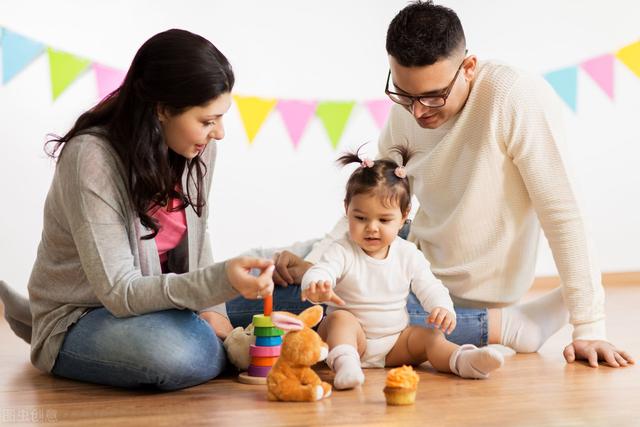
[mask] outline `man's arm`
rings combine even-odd
[[[520,173],[551,249],[563,286],[564,299],[570,314],[570,320],[574,327],[573,342],[564,353],[568,361],[573,361],[571,357],[588,358],[593,366],[599,357],[608,361],[612,366],[616,366],[616,356],[622,354],[606,341],[604,302],[604,291],[589,228],[581,207],[576,185],[568,160],[561,104],[552,90],[542,79],[531,77],[521,77],[513,86],[504,110],[501,122],[507,153]]]

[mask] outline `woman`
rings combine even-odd
[[[252,300],[273,293],[272,261],[247,256],[213,264],[207,228],[208,196],[216,153],[215,141],[224,138],[223,116],[230,107],[234,76],[228,60],[206,39],[183,30],[170,30],[153,36],[138,50],[121,87],[83,115],[66,135],[53,139],[51,155],[59,160],[45,204],[43,234],[29,283],[29,304],[15,295],[4,283],[0,283],[0,295],[5,303],[5,315],[16,332],[31,342],[31,359],[37,368],[67,378],[122,387],[154,386],[164,390],[178,389],[205,382],[217,376],[227,362],[220,338],[231,328],[222,308],[212,308],[200,317],[193,312],[217,305],[239,295]],[[258,277],[248,274],[253,267],[262,270]]]

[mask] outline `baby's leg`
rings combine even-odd
[[[419,364],[428,360],[434,368],[440,372],[450,372],[465,378],[486,378],[490,372],[501,366],[504,360],[502,355],[494,349],[486,347],[480,348],[467,344],[459,346],[446,340],[443,333],[434,329],[417,326],[410,326],[403,331],[398,340],[386,359],[386,366],[397,366],[403,364]]]
[[[318,332],[322,339],[326,341],[329,347],[330,351],[327,357],[327,365],[335,372],[334,385],[336,389],[347,389],[355,387],[364,383],[364,376],[360,363],[360,357],[366,348],[366,338],[363,330],[355,316],[346,310],[337,310],[327,316],[319,326]]]

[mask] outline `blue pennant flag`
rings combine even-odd
[[[41,43],[24,37],[6,29],[3,29],[2,38],[2,52],[3,84],[5,84],[21,71],[43,52],[45,46]]]
[[[547,73],[544,76],[558,94],[575,113],[577,104],[577,83],[578,67],[576,66],[569,67]]]

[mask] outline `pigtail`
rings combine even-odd
[[[360,158],[359,154],[360,150],[367,144],[364,144],[357,148],[356,153],[352,152],[346,152],[337,159],[336,162],[341,165],[344,166],[354,163],[362,164],[364,160]]]
[[[415,155],[415,151],[411,149],[406,145],[393,145],[389,150],[390,153],[394,153],[400,156],[401,162],[397,166],[405,167],[408,163],[411,158]]]

